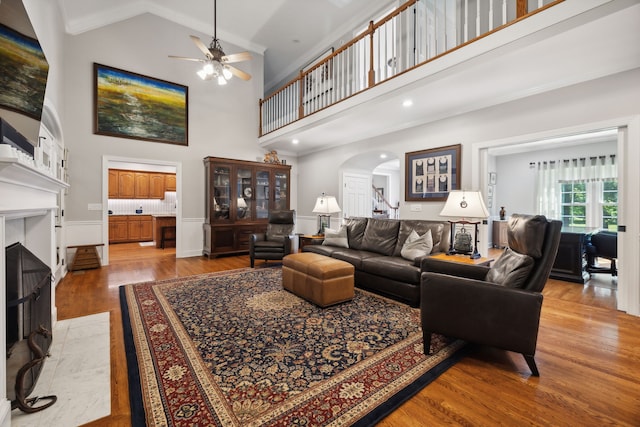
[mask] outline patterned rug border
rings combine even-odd
[[[463,357],[465,353],[463,341],[456,341],[447,346],[448,352],[442,351],[421,363],[416,365],[412,374],[402,378],[400,385],[404,387],[391,395],[382,388],[375,396],[376,407],[366,415],[350,425],[357,426],[369,426],[378,422],[416,394]],[[144,400],[140,378],[139,363],[132,323],[132,319],[127,298],[127,289],[132,289],[137,285],[154,284],[154,289],[165,284],[174,284],[179,280],[181,284],[218,276],[230,276],[258,270],[249,268],[231,270],[128,284],[120,286],[119,290],[121,306],[126,356],[127,361],[132,425],[137,426],[147,425],[144,404]],[[203,363],[184,330],[180,331],[174,331],[186,350],[198,360],[191,363],[193,370],[199,370],[203,368]],[[394,345],[394,347],[421,345],[422,336],[419,334]],[[406,306],[406,305],[380,295],[356,288],[356,292],[367,294],[397,305]],[[343,377],[353,375],[351,371],[347,370],[332,377],[331,382],[337,382]],[[366,360],[366,366],[376,365],[377,359],[383,359],[382,355],[375,355]],[[295,406],[295,402],[287,402],[281,410],[286,411],[287,406]],[[282,266],[274,266],[265,268],[278,269]],[[172,309],[168,314],[175,316]],[[428,367],[426,373],[424,365]],[[359,368],[365,370],[364,365]],[[270,422],[268,418],[263,422]],[[167,304],[164,308],[171,307]],[[357,407],[352,409],[357,412]]]

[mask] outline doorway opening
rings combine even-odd
[[[571,147],[579,158],[581,151],[571,140],[575,138],[584,138],[607,129],[612,129],[615,135],[613,144],[616,148],[617,157],[620,161],[617,166],[618,170],[618,203],[619,231],[618,238],[619,270],[616,296],[618,309],[633,314],[640,312],[637,296],[640,292],[640,273],[630,260],[624,261],[631,254],[637,254],[639,249],[637,239],[632,239],[630,231],[634,230],[640,214],[631,192],[625,189],[638,179],[638,170],[630,165],[636,164],[640,154],[635,147],[640,137],[640,117],[631,117],[564,129],[554,130],[500,140],[477,143],[472,145],[472,178],[484,192],[488,190],[490,184],[489,173],[496,172],[498,185],[492,190],[495,198],[499,197],[500,174],[496,170],[496,158],[507,154],[526,150],[531,151],[549,149],[548,145],[544,148],[546,143],[554,142],[554,147]],[[486,229],[481,238],[481,244],[489,246],[489,238]],[[520,193],[525,187],[528,193],[536,189],[524,186],[520,186]],[[506,176],[507,181],[511,183],[518,181],[512,176]]]
[[[365,153],[361,153],[345,161],[342,166],[342,204],[344,217],[371,217],[398,218],[398,210],[401,189],[399,176],[400,162],[397,156],[388,152],[373,151]]]
[[[107,265],[113,255],[113,260],[145,259],[149,257],[166,256],[178,257],[180,252],[181,221],[182,213],[180,201],[181,187],[181,167],[180,163],[148,159],[111,157],[105,156],[103,160],[103,205],[108,208],[104,210],[103,227],[103,241],[107,242],[103,258],[103,264]]]

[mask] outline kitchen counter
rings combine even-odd
[[[153,221],[153,239],[155,243],[156,248],[161,248],[161,231],[162,227],[170,226],[174,228],[172,235],[175,239],[175,233],[176,219],[175,215],[167,214],[161,214],[157,215],[152,215]],[[165,247],[175,247],[175,241],[169,241],[171,242],[166,242]]]

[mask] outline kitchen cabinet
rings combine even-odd
[[[248,252],[251,234],[258,233],[266,231],[269,210],[287,210],[290,205],[290,172],[291,166],[211,157],[206,157],[204,161],[205,171],[205,214],[203,254],[212,257],[222,254]]]
[[[165,174],[165,191],[171,191],[175,192],[176,190],[176,175],[174,174]]]
[[[109,243],[119,243],[128,241],[128,223],[126,215],[119,215],[115,216],[109,216]]]
[[[109,169],[108,174],[108,198],[111,199],[118,198],[119,193],[118,188],[118,171],[113,169]]]
[[[153,224],[151,215],[117,215],[109,217],[109,243],[137,242],[142,241],[149,241],[153,240]]]
[[[176,191],[176,175],[172,173],[137,171],[113,169],[109,169],[109,178],[108,187],[109,199],[164,199],[166,191]]]
[[[149,173],[149,198],[156,199],[164,199],[164,192],[166,191],[165,184],[165,174],[161,173]]]
[[[120,170],[122,171],[118,171],[118,198],[131,199],[135,198],[135,173],[132,171],[124,171]]]
[[[149,195],[149,173],[145,172],[135,172],[134,177],[135,187],[134,198],[139,199],[146,199],[150,198]]]

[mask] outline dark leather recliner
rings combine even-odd
[[[250,264],[252,268],[254,267],[255,259],[272,260],[281,260],[292,251],[292,240],[296,237],[292,235],[295,224],[295,210],[272,210],[269,214],[267,229],[265,233],[252,234],[250,240]]]
[[[617,269],[616,265],[617,253],[617,232],[614,232],[605,230],[601,230],[591,235],[585,246],[585,250],[587,258],[587,265],[586,270],[590,273],[609,273],[613,276],[617,276]],[[599,257],[610,260],[610,266],[600,267],[597,264],[596,258],[601,258]]]
[[[508,246],[492,267],[469,265],[426,258],[422,262],[421,288],[421,318],[424,340],[424,352],[429,355],[431,334],[435,333],[523,354],[526,361],[534,376],[540,376],[534,358],[536,348],[540,314],[543,298],[541,292],[545,285],[556,256],[560,238],[562,223],[555,220],[549,221],[543,216],[513,214],[508,223]]]

